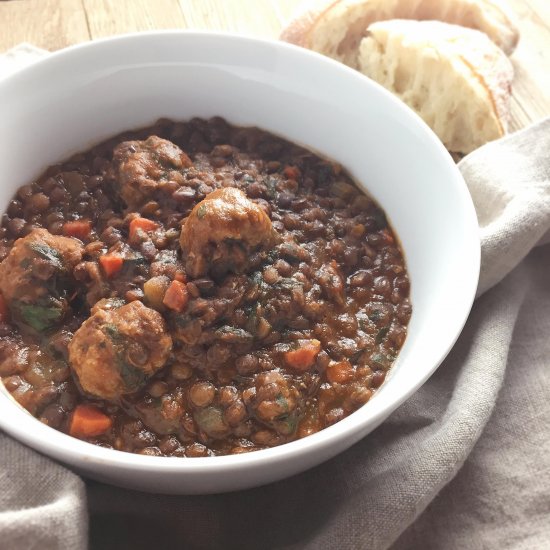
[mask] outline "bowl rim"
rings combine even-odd
[[[78,461],[133,471],[159,471],[182,474],[205,473],[214,469],[219,472],[240,470],[259,465],[263,468],[284,458],[293,461],[321,450],[329,443],[351,441],[348,447],[364,436],[361,430],[366,430],[368,425],[376,426],[418,390],[436,370],[452,348],[460,335],[471,310],[477,289],[480,266],[480,246],[476,213],[469,191],[456,165],[443,145],[421,118],[384,88],[353,69],[320,54],[279,40],[253,37],[231,32],[180,29],[126,33],[76,44],[52,53],[0,79],[0,90],[28,78],[32,78],[37,69],[72,61],[81,51],[109,49],[120,44],[150,40],[155,41],[167,38],[204,39],[238,42],[252,46],[256,44],[275,47],[291,55],[310,59],[313,66],[328,66],[335,76],[355,80],[362,85],[390,98],[394,108],[412,123],[427,138],[434,150],[446,157],[451,183],[462,196],[464,207],[464,223],[471,229],[467,236],[470,266],[469,279],[464,282],[464,309],[455,321],[456,333],[441,350],[437,360],[418,377],[413,385],[395,389],[392,399],[374,413],[367,416],[359,414],[364,407],[335,424],[307,437],[275,447],[242,454],[194,458],[190,460],[174,457],[145,456],[96,446],[44,425],[16,402],[1,383],[0,410],[0,427],[15,438],[34,448],[45,451],[48,455],[73,464]],[[13,413],[18,410],[17,424],[4,412]]]

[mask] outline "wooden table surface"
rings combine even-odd
[[[0,0],[0,52],[24,41],[51,51],[88,40],[123,33],[155,29],[189,28],[233,31],[253,36],[275,38],[300,4],[301,0]],[[507,0],[521,33],[520,43],[512,58],[516,73],[513,89],[510,130],[515,130],[550,114],[550,0]]]

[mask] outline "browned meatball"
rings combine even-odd
[[[75,334],[69,346],[69,362],[80,383],[83,390],[97,397],[109,400],[117,400],[121,395],[137,391],[156,371],[163,367],[169,356],[172,346],[172,341],[161,315],[154,310],[146,307],[139,301],[134,301],[119,308],[99,309],[94,307],[92,316],[84,322]]]
[[[247,198],[243,192],[235,188],[229,187],[217,190],[207,195],[205,199],[195,206],[183,225],[180,238],[180,244],[186,258],[186,268],[191,277],[199,277],[209,271],[228,271],[241,272],[246,269],[250,253],[258,249],[268,250],[277,243],[278,237],[268,216],[262,208]]]
[[[17,240],[10,252],[0,265],[0,291],[9,305],[13,318],[39,331],[45,330],[54,326],[61,321],[68,306],[66,296],[70,285],[73,267],[82,259],[83,247],[79,240],[50,234],[46,229],[35,229],[25,237]]]
[[[135,208],[152,198],[159,187],[162,183],[174,182],[180,184],[184,182],[181,170],[192,165],[191,159],[172,142],[155,136],[151,136],[143,141],[131,141],[123,142],[115,148],[113,158],[115,169],[115,176],[118,180],[120,185],[120,195],[129,208]]]

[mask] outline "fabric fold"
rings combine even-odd
[[[88,533],[88,520],[85,485],[83,481],[71,471],[0,433],[0,522],[0,547],[12,550],[24,549],[67,550],[86,548]]]
[[[550,117],[527,128],[484,146],[465,157],[458,165],[472,195],[478,217],[482,247],[481,272],[477,295],[481,294],[504,278],[528,253],[539,241],[543,243],[550,226],[550,154],[549,150]]]

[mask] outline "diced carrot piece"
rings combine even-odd
[[[8,320],[9,312],[7,304],[2,294],[0,292],[0,322],[5,322]]]
[[[93,405],[85,404],[77,406],[73,412],[70,422],[69,431],[70,435],[81,438],[87,438],[101,435],[110,429],[112,425],[112,419]]]
[[[171,283],[166,292],[162,303],[167,307],[175,311],[179,312],[183,311],[187,304],[188,300],[188,291],[185,283],[174,279]]]
[[[175,273],[174,279],[183,283],[187,283],[187,279],[185,273],[181,271],[179,271]]]
[[[333,362],[329,364],[326,370],[327,378],[331,383],[344,383],[349,381],[353,379],[354,373],[353,368],[350,362],[346,360],[337,362]]]
[[[122,268],[124,261],[122,257],[112,254],[107,254],[100,256],[99,261],[107,277],[112,277],[116,275]]]
[[[288,366],[295,369],[295,370],[304,371],[312,367],[316,360],[318,354],[321,348],[321,343],[315,339],[305,340],[298,341],[299,347],[295,349],[285,352],[284,358]]]
[[[298,178],[300,174],[300,170],[295,166],[288,165],[283,169],[283,173],[288,179],[292,179],[294,180],[298,179]]]
[[[133,219],[130,223],[129,228],[129,236],[130,240],[134,240],[139,229],[145,232],[152,231],[159,227],[158,223],[157,223],[152,220],[145,218],[138,217]]]
[[[75,237],[82,240],[88,238],[91,232],[92,225],[90,220],[83,220],[68,221],[63,224],[63,234],[66,236]]]
[[[390,231],[387,229],[383,229],[381,232],[382,235],[387,244],[391,245],[394,244],[394,238]]]

